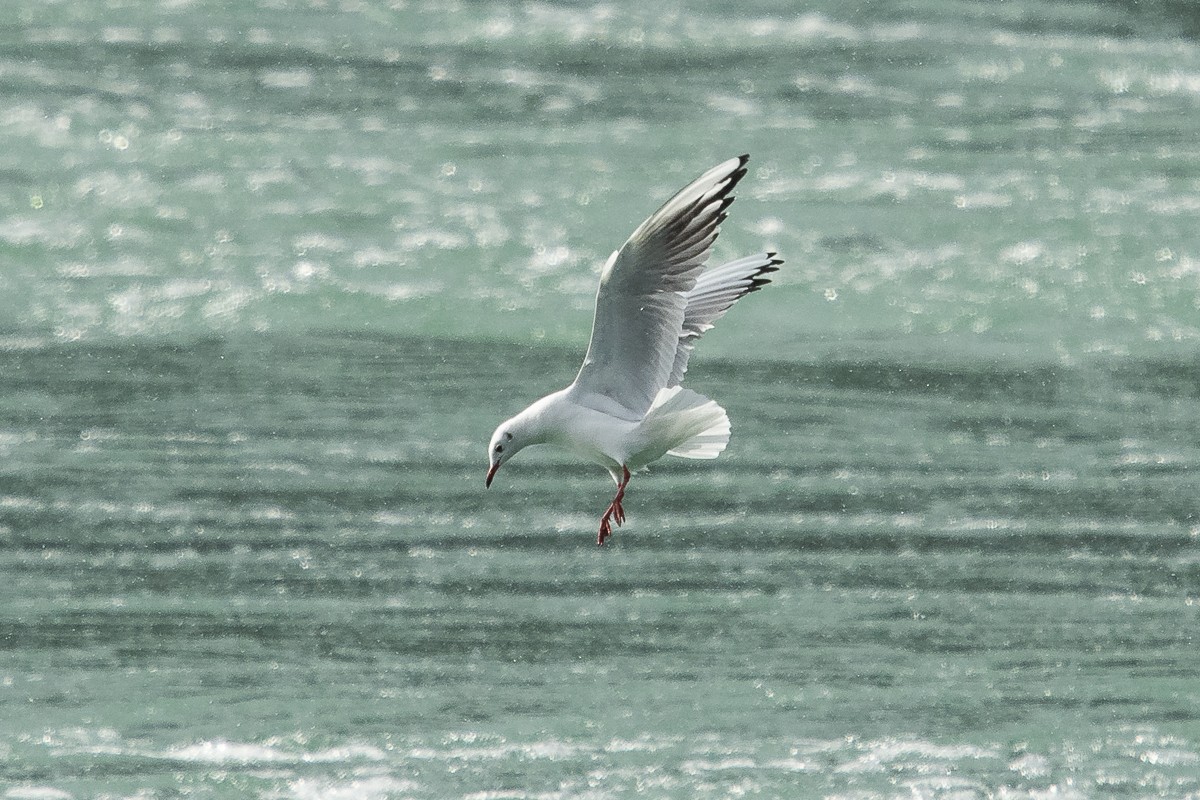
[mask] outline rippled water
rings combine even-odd
[[[113,2],[20,8],[0,34],[0,797],[531,798],[539,797],[1186,798],[1200,795],[1200,683],[1195,656],[1200,596],[1200,324],[1196,213],[1200,205],[1200,55],[1190,5],[1170,2],[816,2],[783,14],[772,4],[629,5],[222,2]],[[788,261],[771,286],[744,301],[697,349],[688,382],[729,409],[735,438],[717,462],[662,461],[631,484],[626,524],[603,550],[593,540],[612,485],[603,472],[551,452],[522,452],[484,492],[484,444],[496,422],[572,378],[585,344],[598,264],[659,201],[709,165],[747,150],[754,160],[717,248],[719,259],[772,247]]]
[[[476,409],[524,390],[509,365],[569,373],[574,353],[432,340],[343,337],[52,348],[4,353],[2,538],[3,764],[18,793],[42,785],[75,796],[127,792],[323,797],[556,796],[650,794],[680,797],[794,791],[856,796],[1018,797],[1142,790],[1173,798],[1200,790],[1196,728],[1197,521],[1191,470],[1197,462],[1197,375],[1167,366],[1102,370],[971,371],[864,362],[698,364],[693,379],[732,409],[736,444],[717,466],[666,463],[633,481],[627,524],[605,550],[593,546],[595,522],[611,488],[605,475],[547,455],[515,461],[485,495],[479,444],[489,422]]]
[[[717,254],[728,257],[769,246],[787,255],[790,266],[754,313],[770,324],[769,347],[827,351],[861,339],[930,340],[955,351],[975,343],[1018,357],[1061,358],[1100,352],[1148,354],[1182,343],[1194,354],[1197,338],[1195,218],[1200,202],[1196,124],[1200,60],[1184,14],[1169,2],[1068,4],[1029,0],[990,5],[940,0],[906,5],[817,3],[787,15],[770,6],[708,4],[647,10],[614,5],[495,4],[472,10],[439,3],[251,4],[58,4],[21,14],[4,32],[0,168],[6,202],[0,237],[8,264],[1,310],[16,330],[65,339],[367,326],[377,331],[584,340],[596,266],[654,205],[708,165],[749,150],[753,171]],[[756,341],[734,325],[713,347]]]

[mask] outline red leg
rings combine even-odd
[[[618,486],[617,494],[604,513],[601,519],[599,532],[596,545],[603,545],[605,541],[612,533],[611,518],[619,527],[625,520],[625,513],[621,503],[631,476],[627,467],[623,466],[623,477]]]

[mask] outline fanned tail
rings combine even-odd
[[[714,401],[689,389],[673,387],[661,391],[641,425],[645,446],[631,460],[637,465],[646,465],[665,454],[692,459],[714,459],[725,449],[730,437],[730,422],[724,409]]]

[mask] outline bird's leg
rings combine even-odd
[[[627,467],[623,465],[623,476],[618,485],[617,493],[613,500],[602,516],[596,545],[603,545],[605,541],[612,533],[610,519],[615,521],[618,526],[624,523],[625,513],[621,504],[627,486],[631,476]]]
[[[625,520],[625,513],[621,503],[631,476],[628,468],[623,465],[623,478],[618,487],[618,490],[613,502],[615,509],[615,519],[618,525],[622,525]]]

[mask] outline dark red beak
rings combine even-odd
[[[494,476],[498,470],[500,465],[498,461],[490,467],[487,474],[485,482],[485,488],[489,488]]]

